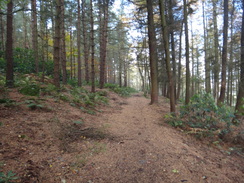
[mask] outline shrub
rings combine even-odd
[[[57,93],[58,89],[55,85],[49,83],[49,84],[41,88],[42,94],[45,95],[53,95]]]
[[[36,84],[32,83],[34,84],[27,85],[21,88],[19,91],[21,94],[32,96],[39,96],[40,92],[40,86]]]
[[[2,58],[0,58],[0,73],[4,73],[5,71],[6,65],[6,61]]]
[[[193,129],[198,129],[193,131],[197,132],[194,134],[203,134],[206,136],[211,136],[217,132],[219,136],[223,137],[231,131],[230,126],[233,125],[232,120],[235,116],[234,117],[234,112],[229,106],[224,106],[218,107],[215,103],[214,99],[211,94],[207,93],[201,93],[203,94],[194,95],[191,99],[189,105],[184,105],[180,107],[180,112],[179,116],[172,116],[168,118],[166,116],[166,121],[171,125],[175,127],[180,127],[186,130]]]
[[[14,66],[14,71],[17,72],[27,74],[27,73],[31,73],[35,72],[34,51],[33,53],[33,50],[24,48],[16,48],[13,50]]]
[[[76,79],[68,79],[67,83],[71,86],[73,87],[77,87],[78,85],[78,80]]]
[[[0,75],[0,86],[4,86],[6,82],[5,77],[2,75]],[[1,67],[1,66],[0,65],[0,67]],[[1,72],[1,71],[0,70],[0,72]]]
[[[104,88],[115,89],[113,88],[118,88],[119,86],[120,85],[109,83],[105,83],[104,86]]]
[[[132,93],[138,92],[136,90],[130,87],[119,87],[119,85],[115,84],[107,83],[103,86],[106,88],[108,88],[121,96],[125,97],[129,97],[131,94]]]

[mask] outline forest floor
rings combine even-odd
[[[19,178],[16,182],[32,183],[36,182],[47,183],[130,183],[176,183],[180,182],[193,183],[244,183],[244,160],[243,155],[235,153],[227,153],[228,148],[222,147],[217,147],[211,143],[204,143],[190,135],[185,134],[181,131],[173,128],[164,122],[163,116],[170,111],[167,99],[161,98],[159,105],[149,105],[150,100],[137,93],[130,98],[122,98],[109,91],[110,104],[98,106],[96,115],[87,114],[63,101],[56,101],[50,97],[42,100],[50,106],[52,110],[31,110],[24,105],[9,107],[0,106],[0,168],[2,172],[14,171]],[[29,99],[13,90],[10,94],[11,99],[20,102]]]

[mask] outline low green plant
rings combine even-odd
[[[6,77],[5,77],[2,75],[0,75],[0,86],[4,86],[6,82]]]
[[[134,88],[128,87],[120,87],[116,84],[107,83],[103,86],[106,88],[108,88],[121,96],[125,97],[129,97],[132,93],[136,93],[137,92]]]
[[[67,95],[61,94],[60,93],[59,98],[60,100],[68,102],[69,101],[70,101],[69,97]]]
[[[77,87],[78,85],[78,80],[76,79],[68,79],[67,83],[71,86],[73,87]]]
[[[78,124],[79,125],[84,124],[84,121],[78,120],[80,121],[73,121],[74,124]]]
[[[49,84],[41,88],[41,90],[42,94],[47,95],[56,95],[58,91],[58,88],[54,85],[49,83]]]
[[[104,97],[108,96],[108,92],[106,91],[97,91],[96,93],[100,96],[106,96]]]
[[[34,103],[32,103],[26,106],[32,110],[41,109],[45,108],[44,107],[44,106],[40,104]]]
[[[220,107],[217,106],[214,99],[211,94],[207,93],[198,94],[193,96],[190,101],[189,105],[184,105],[180,107],[180,116],[170,116],[165,118],[168,123],[172,126],[176,127],[180,127],[184,129],[204,129],[194,134],[202,136],[200,137],[207,136],[213,136],[215,131],[219,131],[219,136],[224,136],[229,133],[231,129],[230,126],[233,125],[232,120],[235,116],[234,115],[234,111],[230,107],[223,105]]]
[[[29,86],[29,84],[19,89],[19,92],[24,95],[33,96],[39,96],[40,92],[40,86],[36,84],[32,83],[34,84],[30,84]]]
[[[6,107],[11,107],[16,105],[16,101],[8,98],[4,98],[0,99],[0,104],[3,104],[5,108]]]
[[[16,173],[11,172],[13,171],[9,171],[5,174],[4,172],[0,172],[0,183],[14,183],[11,181],[16,180],[20,178],[16,176]]]
[[[90,109],[86,109],[85,112],[91,115],[96,115],[96,112]]]
[[[119,85],[111,83],[105,83],[104,86],[104,88],[115,89],[113,88],[118,88],[119,86]]]

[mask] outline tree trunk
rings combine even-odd
[[[191,85],[191,92],[190,96],[193,96],[195,93],[196,92],[195,87],[195,81],[196,81],[194,77],[195,77],[194,69],[195,69],[194,53],[194,37],[193,33],[192,20],[191,22],[191,52],[193,53],[191,53],[192,69]]]
[[[175,98],[174,96],[175,99],[176,97],[176,91],[177,93],[176,88],[176,60],[175,45],[174,28],[174,22],[175,24],[173,13],[173,0],[169,0],[169,15],[170,27],[171,25],[170,29],[170,33],[171,47],[171,53],[173,69],[173,74],[172,72],[174,87],[173,85],[174,89]],[[175,101],[176,103],[176,100]]]
[[[4,37],[4,30],[5,32],[4,27],[4,22],[3,15],[0,15],[0,28],[1,36],[0,34],[1,38],[1,43],[0,41],[1,45],[1,51],[4,51],[5,49],[5,44],[4,46],[5,40],[4,39],[5,35]],[[0,6],[0,10],[1,12],[1,8]]]
[[[14,87],[14,82],[13,65],[13,1],[11,0],[7,2],[7,32],[6,49],[6,63],[7,61],[6,70],[6,86],[12,88],[10,87]]]
[[[226,72],[227,54],[227,50],[228,32],[228,0],[224,0],[224,19],[223,36],[223,44],[222,59],[222,63],[221,80],[221,88],[220,95],[218,101],[218,105],[221,105],[224,101],[225,97],[226,85]]]
[[[158,103],[158,81],[157,68],[157,64],[156,39],[155,29],[154,25],[153,12],[153,5],[151,0],[147,0],[147,4],[148,22],[148,29],[149,45],[150,63],[150,69],[151,87],[151,102],[150,104]]]
[[[60,26],[61,16],[60,18],[61,10],[61,4],[60,0],[56,0],[56,7],[55,24],[55,29],[54,46],[54,84],[56,87],[60,87],[60,73],[59,69],[60,59]]]
[[[83,38],[84,54],[85,70],[85,79],[86,83],[89,83],[89,67],[88,63],[89,53],[89,48],[88,39],[89,35],[87,31],[86,21],[88,21],[84,18],[86,17],[85,12],[85,8],[86,4],[85,0],[82,0],[82,18],[83,34]]]
[[[170,110],[171,112],[175,112],[175,91],[173,75],[171,70],[170,59],[169,43],[168,34],[167,26],[166,22],[164,6],[164,0],[160,0],[159,2],[161,18],[161,24],[163,32],[163,38],[165,51],[166,61],[166,65],[167,73],[169,81],[169,85],[170,101]]]
[[[210,63],[208,58],[207,47],[207,39],[206,32],[205,17],[205,11],[204,0],[202,0],[202,9],[203,15],[202,13],[203,22],[204,38],[204,51],[205,57],[204,55],[205,63],[205,89],[207,93],[211,93],[211,89],[210,74]]]
[[[122,60],[120,54],[121,56],[120,50],[118,54],[119,54],[118,61],[119,59],[119,87],[122,87]]]
[[[41,1],[40,4],[40,34],[41,40],[40,44],[41,48],[41,52],[40,56],[41,54],[40,60],[41,58],[42,65],[41,69],[42,75],[41,81],[44,82],[45,72],[45,57],[46,55],[46,60],[48,60],[48,53],[47,48],[48,50],[47,41],[48,40],[44,39],[47,34],[47,28],[46,24],[47,26],[46,19],[45,19],[43,14],[44,10],[44,7],[45,5],[43,1]]]
[[[78,86],[82,86],[81,71],[81,30],[80,23],[81,19],[80,10],[80,0],[77,0],[78,8],[78,12],[77,27],[77,41],[78,57],[78,62],[77,60],[78,64]]]
[[[127,60],[128,58],[124,60],[124,87],[127,87]]]
[[[184,2],[184,14],[185,30],[185,46],[186,50],[185,54],[186,58],[186,89],[185,100],[185,104],[189,104],[190,100],[190,69],[189,64],[190,66],[189,55],[189,44],[188,27],[188,20],[187,16],[188,14],[187,7],[187,3],[186,1],[188,0],[183,0]]]
[[[66,52],[65,35],[65,18],[64,20],[65,13],[64,0],[61,0],[61,26],[60,24],[61,28],[61,48],[60,53],[61,57],[62,69],[62,75],[63,73],[62,78],[63,84],[67,84],[67,77],[66,60]]]
[[[182,39],[183,27],[183,23],[182,21],[181,26],[179,41],[179,56],[178,71],[178,84],[177,91],[176,100],[179,100],[180,96],[181,88],[181,70],[182,66],[181,65],[182,49]]]
[[[94,36],[94,27],[93,12],[93,7],[92,0],[90,0],[90,15],[91,13],[90,17],[91,31],[91,79],[92,83],[91,92],[93,92],[94,94],[95,90],[95,69],[94,58],[95,52],[94,47],[95,49]]]
[[[39,62],[38,57],[39,59],[38,54],[38,38],[37,21],[37,15],[36,4],[36,0],[31,0],[31,5],[32,13],[31,11],[32,19],[32,48],[34,52],[35,66],[35,70],[37,74],[39,71]]]
[[[241,71],[240,75],[239,90],[237,98],[236,107],[235,106],[236,112],[236,117],[239,118],[243,118],[244,114],[244,3],[243,1],[243,5],[242,22],[241,39],[241,61],[240,66]]]
[[[69,27],[70,31],[69,29],[70,33],[70,51],[69,49],[70,53],[70,79],[73,79],[73,37],[72,33],[73,35],[72,28],[73,24],[72,23],[72,11],[70,11],[70,20],[69,18],[70,23]]]
[[[214,31],[214,64],[213,62],[214,68],[214,83],[213,94],[214,98],[216,98],[218,97],[219,87],[219,54],[218,47],[219,49],[218,35],[218,31],[217,18],[217,14],[216,10],[217,8],[216,3],[217,5],[217,0],[212,0],[213,8],[213,15]]]
[[[23,10],[22,14],[23,12],[22,16],[23,14],[23,26],[24,24],[23,29],[23,35],[24,39],[23,46],[27,49],[29,49],[30,48],[28,39],[27,26],[26,26],[28,21],[27,18],[26,14]]]
[[[228,65],[228,77],[227,94],[227,104],[230,106],[232,106],[232,86],[233,80],[232,76],[233,64],[233,58],[234,54],[233,53],[234,51],[233,46],[234,42],[233,35],[233,31],[234,27],[233,27],[235,8],[235,1],[232,2],[231,20],[230,27],[231,31],[230,36],[231,41],[230,44],[230,57]]]
[[[109,0],[103,0],[103,2],[100,8],[101,8],[100,13],[101,18],[100,22],[101,28],[100,26],[100,31],[102,31],[100,34],[100,69],[100,88],[101,90],[104,86],[106,74],[105,72],[106,64],[107,46],[108,22],[108,8]]]

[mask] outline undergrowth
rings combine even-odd
[[[180,114],[178,115],[169,114],[165,115],[166,122],[170,124],[170,125],[174,127],[178,127],[190,133],[191,133],[200,138],[205,137],[217,137],[222,139],[231,132],[231,126],[238,125],[238,121],[233,123],[234,114],[234,110],[230,107],[224,105],[220,107],[216,106],[214,99],[211,94],[207,93],[201,93],[203,94],[194,95],[191,99],[189,105],[182,105],[180,108]]]
[[[108,88],[121,96],[125,97],[129,97],[132,93],[136,93],[137,92],[134,88],[128,87],[119,87],[119,85],[115,84],[107,83],[103,86],[106,88]]]
[[[72,106],[79,108],[85,112],[91,114],[96,114],[95,109],[96,105],[108,105],[108,92],[103,90],[92,93],[84,88],[77,86],[77,82],[75,79],[69,80],[67,85],[63,85],[59,88],[52,84],[52,78],[45,75],[45,81],[47,82],[42,83],[42,77],[34,74],[15,74],[15,87],[17,88],[18,92],[28,97],[36,97],[36,99],[43,97],[54,98],[55,101],[58,102],[62,101],[67,102]],[[137,91],[132,88],[128,87],[124,87],[120,88],[117,84],[105,84],[105,88],[108,88],[116,93],[121,96],[128,97],[132,93]],[[5,106],[10,106],[15,104],[7,95],[8,92],[5,86],[5,77],[0,76],[0,88],[2,95],[0,98],[0,103],[4,103]],[[39,109],[43,109],[49,106],[47,103],[46,107],[43,103],[31,102],[26,106],[32,110]]]

